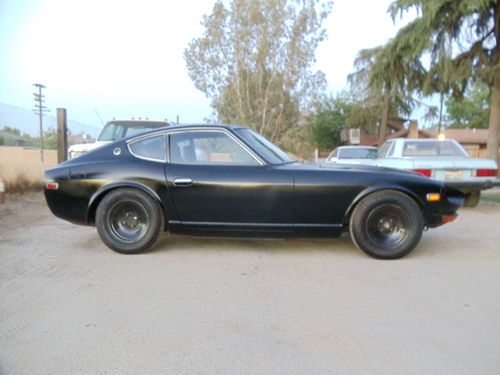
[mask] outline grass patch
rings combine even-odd
[[[496,193],[492,194],[482,194],[481,197],[481,201],[487,202],[491,202],[500,204],[500,193]]]
[[[37,180],[31,179],[27,177],[23,174],[19,174],[13,179],[6,180],[4,181],[6,193],[21,194],[32,192],[37,192],[43,190],[44,184],[42,180]]]

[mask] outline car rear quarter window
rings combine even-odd
[[[163,162],[166,161],[166,144],[164,135],[160,135],[138,140],[129,144],[129,148],[132,154],[137,157],[150,160],[159,161]]]

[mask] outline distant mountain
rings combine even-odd
[[[5,104],[0,103],[0,128],[7,126],[18,129],[23,133],[27,133],[33,136],[39,135],[39,123],[38,116],[34,114],[31,110],[21,108]],[[87,134],[95,138],[99,135],[101,129],[97,127],[84,124],[68,119],[68,127],[72,134]],[[57,122],[56,117],[50,114],[43,115],[43,124],[44,130],[51,128],[57,129]]]

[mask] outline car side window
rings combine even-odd
[[[160,135],[142,139],[129,144],[129,148],[132,154],[137,157],[157,161],[166,161],[166,144],[164,135]]]
[[[189,131],[180,133],[173,133],[169,135],[170,162],[178,164],[197,164],[220,165],[259,165],[258,161],[246,150],[226,133],[219,131]]]

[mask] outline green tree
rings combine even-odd
[[[498,150],[500,123],[500,1],[496,0],[396,0],[391,5],[389,10],[393,18],[409,10],[417,10],[417,17],[400,30],[395,37],[383,48],[391,60],[397,59],[413,61],[417,58],[420,62],[423,57],[430,57],[430,66],[423,78],[409,80],[410,85],[409,90],[416,89],[425,94],[450,92],[457,96],[462,96],[470,79],[480,80],[491,88],[491,107],[489,119],[488,150],[488,157],[498,161]]]
[[[482,82],[477,81],[473,85],[468,86],[463,97],[450,97],[446,102],[448,127],[455,128],[488,128],[489,115],[490,111],[490,105],[491,99],[490,88]]]
[[[421,81],[425,71],[418,57],[409,53],[406,58],[393,52],[399,47],[390,41],[387,45],[361,50],[355,60],[354,64],[356,71],[348,76],[352,88],[361,93],[361,99],[364,108],[370,108],[371,113],[380,107],[380,126],[378,130],[379,136],[378,142],[380,146],[385,140],[387,126],[390,116],[409,115],[415,105],[415,100],[411,94],[414,83]]]
[[[341,133],[344,128],[346,128],[346,124],[352,112],[353,104],[340,97],[327,100],[321,104],[315,114],[311,116],[310,123],[312,142],[320,148],[325,149],[332,149],[338,146],[341,142]]]
[[[322,3],[318,0],[232,0],[226,3],[216,1],[211,14],[203,18],[202,24],[205,30],[202,36],[191,41],[184,54],[189,74],[196,87],[211,99],[211,103],[219,122],[247,124],[274,141],[279,140],[294,127],[298,125],[302,115],[321,94],[325,86],[325,79],[323,73],[310,70],[315,60],[315,49],[326,36],[322,23],[331,10],[331,3]]]
[[[5,138],[2,136],[0,136],[0,145],[4,145],[5,141]]]
[[[47,149],[57,149],[58,145],[57,132],[54,128],[49,128],[43,132],[44,148]],[[39,143],[39,138],[37,137],[38,145]]]

